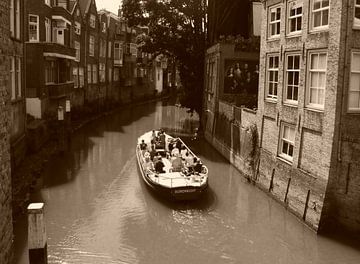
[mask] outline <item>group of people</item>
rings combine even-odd
[[[163,157],[160,153],[165,153],[166,157],[171,163],[171,167],[169,172],[182,172],[187,175],[193,173],[201,173],[202,169],[202,165],[201,160],[196,157],[193,157],[179,139],[173,139],[169,141],[166,151],[166,139],[165,134],[162,130],[157,133],[153,130],[152,135],[150,146],[148,146],[143,139],[140,144],[140,148],[142,152],[143,156],[145,160],[144,167],[147,170],[155,171],[157,173],[165,173],[164,169],[165,165],[163,161]]]
[[[250,69],[248,64],[244,63],[241,67],[238,62],[233,65],[229,67],[227,74],[224,81],[224,93],[242,93],[240,92],[252,93],[256,92],[257,86],[258,85],[259,71],[258,65],[255,65],[255,69]]]

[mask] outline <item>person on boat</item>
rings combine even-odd
[[[176,148],[178,148],[180,150],[182,146],[182,144],[179,138],[178,138],[176,142]]]
[[[193,168],[195,173],[201,173],[202,171],[202,164],[200,159],[196,159],[196,157],[194,157],[194,166]]]
[[[144,140],[142,140],[140,145],[140,149],[142,150],[146,150],[147,149],[147,145]]]
[[[150,156],[151,160],[154,161],[154,158],[157,154],[157,152],[155,148],[155,144],[153,144],[151,145]]]
[[[145,160],[144,165],[144,170],[149,171],[153,171],[154,169],[154,164],[151,159],[150,157],[150,153],[149,152],[145,152],[144,156]]]
[[[171,138],[168,143],[168,151],[171,153],[174,146],[173,145],[173,141]]]
[[[188,151],[187,151],[185,155],[185,163],[188,168],[192,168],[194,164],[194,160],[192,156],[190,155]]]
[[[155,140],[153,141],[155,142],[157,135],[156,137],[156,133],[155,130],[152,130],[151,140]]]
[[[166,137],[164,132],[161,132],[159,136],[159,148],[164,149],[165,149],[165,145]]]
[[[185,146],[183,144],[181,147],[180,154],[181,152],[181,156],[184,160],[186,156],[186,152],[187,154],[188,152]]]
[[[171,152],[171,156],[173,157],[177,157],[177,156],[180,152],[178,148],[174,147]]]
[[[171,161],[172,166],[171,171],[174,172],[181,172],[184,168],[184,164],[182,159],[179,153],[178,153],[176,157],[174,157]]]
[[[163,162],[162,163],[161,155],[160,158],[158,157],[154,165],[156,173],[163,173],[165,172],[164,169],[165,166]]]

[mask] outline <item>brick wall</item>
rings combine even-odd
[[[12,228],[11,191],[10,164],[10,94],[8,89],[9,75],[10,72],[9,67],[9,52],[10,46],[9,33],[9,1],[5,0],[0,0],[0,37],[1,35],[0,42],[0,235],[0,263],[5,264],[10,264],[12,255],[12,241],[13,237]]]

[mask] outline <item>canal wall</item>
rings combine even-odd
[[[281,163],[277,162],[277,157],[267,150],[270,146],[261,146],[261,137],[267,134],[259,128],[258,117],[257,111],[252,110],[231,105],[223,101],[219,101],[218,109],[215,113],[208,111],[205,116],[204,133],[205,138],[216,149],[234,166],[241,171],[247,179],[279,202],[290,211],[305,222],[308,226],[317,231],[319,226],[326,188],[326,181],[313,177],[304,171],[300,170],[285,163]],[[278,135],[274,134],[271,141],[277,150]]]
[[[0,22],[2,26],[0,29],[0,35],[2,36],[0,39],[0,264],[10,264],[12,257],[12,242],[13,238],[12,215],[11,201],[12,193],[11,189],[10,160],[10,92],[8,92],[10,71],[10,59],[9,52],[10,48],[9,35],[9,1],[0,0]]]

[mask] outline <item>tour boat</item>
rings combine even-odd
[[[196,172],[192,168],[185,165],[181,171],[175,170],[172,169],[171,154],[168,150],[169,142],[173,142],[180,141],[188,152],[187,158],[192,157],[199,159],[185,144],[180,138],[175,138],[163,132],[165,136],[165,148],[156,148],[157,155],[159,152],[161,156],[157,157],[159,159],[163,162],[164,167],[162,172],[157,172],[152,168],[147,168],[145,155],[149,163],[149,151],[151,147],[151,141],[153,138],[153,132],[151,131],[139,137],[137,141],[136,152],[137,159],[140,172],[145,184],[155,192],[171,200],[194,200],[199,198],[206,190],[208,186],[208,170],[205,165],[201,164],[201,169]],[[143,139],[147,146],[146,150],[140,148]],[[159,131],[155,131],[156,135],[160,132]]]

